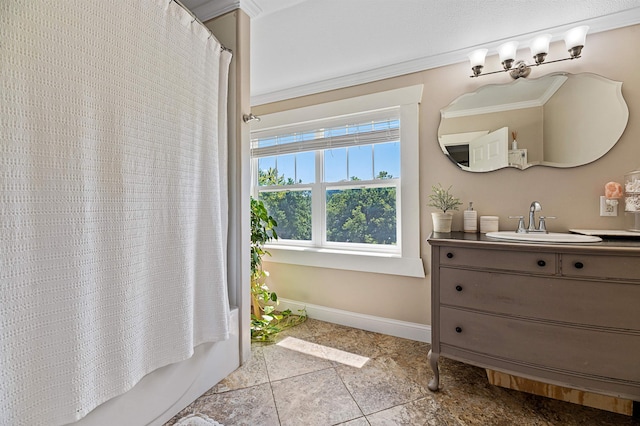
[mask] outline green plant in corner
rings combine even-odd
[[[263,256],[271,254],[263,247],[270,241],[278,238],[276,230],[277,224],[274,218],[270,216],[263,202],[252,197],[251,202],[251,297],[252,303],[251,326],[251,336],[253,341],[272,341],[276,334],[283,329],[297,324],[306,320],[306,314],[303,310],[299,315],[293,315],[289,309],[283,312],[277,312],[276,308],[279,302],[276,293],[269,290],[264,281],[269,273],[263,269],[262,260]]]
[[[434,207],[440,210],[445,213],[449,210],[458,210],[458,207],[462,204],[460,200],[452,195],[450,192],[451,186],[445,190],[439,182],[438,186],[432,186],[432,194],[429,195],[429,201],[428,206]]]

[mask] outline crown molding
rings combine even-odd
[[[460,62],[460,58],[465,56],[467,50],[460,50],[404,62],[361,72],[354,73],[334,78],[310,83],[267,93],[255,95],[251,96],[251,105],[255,106],[269,103],[352,86],[372,82],[415,72],[423,71],[429,69]]]
[[[217,0],[215,1],[209,1],[191,10],[200,21],[204,22],[235,10],[240,9],[244,11],[252,19],[258,16],[263,11],[254,0]]]
[[[297,86],[269,92],[252,94],[251,99],[251,105],[255,106],[313,94],[372,82],[380,80],[423,71],[434,68],[464,62],[468,52],[482,46],[471,46],[464,48],[427,57],[423,57],[387,66],[341,76],[334,78],[305,84]],[[640,6],[624,11],[591,19],[542,30],[559,34],[578,25],[589,25],[591,34],[620,28],[640,23]],[[501,39],[491,43],[486,43],[481,47],[494,48],[510,39]],[[522,35],[523,38],[537,34],[538,32]]]

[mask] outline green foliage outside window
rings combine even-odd
[[[263,202],[274,219],[278,224],[278,232],[281,238],[295,240],[311,240],[312,225],[311,220],[311,191],[306,190],[300,191],[283,191],[265,192],[261,192],[259,198]],[[275,185],[282,186],[294,184],[293,179],[289,178],[285,180],[284,176],[278,176],[275,170],[270,168],[266,171],[259,170],[258,182],[260,186],[269,185]]]
[[[396,187],[366,187],[351,189],[331,189],[326,192],[326,229],[327,241],[339,242],[392,245],[397,243],[396,210]],[[260,199],[278,224],[278,235],[284,239],[311,241],[312,235],[312,199],[310,190],[293,191],[284,189],[276,191],[264,191],[260,193]],[[279,176],[273,168],[265,171],[260,170],[258,178],[260,186],[281,186],[294,185],[293,179]],[[386,172],[382,171],[375,178],[381,180],[394,178]],[[351,181],[358,181],[353,176]]]
[[[374,244],[396,244],[396,187],[380,187],[372,188],[337,190],[327,190],[327,241]]]

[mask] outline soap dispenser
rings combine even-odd
[[[463,212],[463,226],[464,232],[471,233],[477,233],[477,211],[473,210],[472,202],[469,202],[469,208]]]

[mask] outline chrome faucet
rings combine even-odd
[[[545,219],[555,219],[555,216],[539,216],[539,224],[536,229],[536,224],[535,213],[542,210],[541,204],[537,201],[533,201],[530,206],[529,215],[529,222],[528,227],[525,227],[524,220],[524,216],[509,216],[510,219],[518,219],[518,224],[517,228],[516,233],[548,233],[546,228],[546,224]]]
[[[542,209],[541,204],[537,201],[533,201],[530,206],[529,217],[529,224],[527,230],[527,232],[540,232],[540,228],[536,229],[535,220],[535,212],[543,210]],[[546,230],[542,231],[546,233]],[[543,222],[541,223],[544,223],[544,219]]]

